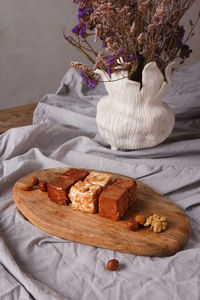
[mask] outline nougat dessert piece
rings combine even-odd
[[[67,178],[69,177],[63,178],[59,176],[60,177],[56,177],[47,184],[47,190],[49,199],[55,203],[64,205],[69,204],[70,200],[68,196],[69,191],[72,186],[77,182],[77,180],[73,178]]]
[[[137,195],[137,184],[136,180],[132,179],[121,179],[119,178],[118,180],[117,178],[113,184],[113,186],[117,186],[121,188],[124,188],[128,190],[129,203],[129,207],[133,205],[132,204],[135,202]]]
[[[128,208],[129,202],[128,190],[126,188],[122,188],[118,186],[114,185],[108,185],[99,196],[99,215],[102,217],[108,218],[114,221],[121,219]]]
[[[102,191],[102,187],[98,185],[94,185],[84,181],[85,182],[80,181],[71,187],[69,194],[69,197],[72,203],[72,208],[76,210],[79,210],[83,212],[93,213],[97,212],[98,206],[98,197],[101,191]]]
[[[60,175],[60,177],[68,177],[72,178],[77,179],[78,182],[79,180],[82,181],[88,176],[89,172],[85,170],[81,169],[71,168],[70,169]]]
[[[108,173],[102,172],[94,172],[96,171],[92,172],[86,177],[85,182],[87,182],[94,185],[98,185],[102,187],[104,189],[108,184],[112,182],[112,175]]]

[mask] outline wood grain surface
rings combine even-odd
[[[36,187],[31,191],[24,191],[19,188],[24,184],[28,184],[32,176],[36,176],[42,181],[49,181],[56,176],[67,170],[67,168],[56,168],[43,170],[26,175],[17,181],[13,188],[13,198],[18,208],[25,217],[33,224],[44,231],[56,236],[73,241],[98,247],[105,248],[138,255],[149,256],[170,256],[181,250],[186,244],[190,236],[191,230],[189,221],[185,214],[170,201],[150,187],[140,181],[137,181],[138,187],[138,196],[136,201],[132,207],[127,211],[122,220],[116,222],[100,217],[98,213],[94,214],[89,214],[74,210],[69,206],[59,205],[49,200],[46,192],[42,192]],[[168,225],[166,230],[160,233],[156,233],[149,230],[149,228],[141,228],[136,231],[129,231],[126,226],[126,221],[138,214],[143,214],[146,218],[154,213],[167,218]],[[114,178],[131,178],[121,175],[112,173]]]
[[[1,110],[0,111],[0,133],[2,133],[8,130],[9,129],[21,126],[32,125],[33,113],[37,105],[37,103],[31,103],[33,104],[22,105],[24,106],[19,106],[7,109]]]

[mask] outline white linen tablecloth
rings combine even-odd
[[[88,90],[83,84],[79,75],[72,68],[67,72],[57,92],[46,96],[39,103],[34,114],[34,125],[9,130],[0,136],[0,296],[0,300],[26,299],[49,300],[53,299],[114,300],[136,300],[200,299],[200,116],[200,63],[189,67],[185,67],[173,76],[173,85],[165,100],[174,110],[176,114],[176,122],[174,130],[168,139],[160,145],[153,148],[134,151],[112,151],[107,143],[100,137],[95,123],[96,105],[101,96],[106,93],[103,85],[99,85],[96,90]],[[189,218],[192,228],[191,238],[184,249],[171,257],[157,258],[145,257],[122,253],[81,244],[58,238],[42,231],[30,223],[18,210],[12,198],[12,187],[19,178],[31,172],[51,167],[77,167],[104,170],[123,174],[137,178],[156,189],[183,210]],[[109,272],[106,268],[107,260],[117,257],[121,266],[117,272]]]

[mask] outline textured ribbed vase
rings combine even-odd
[[[103,77],[101,78],[105,81],[105,85],[108,95],[101,98],[97,106],[97,110],[96,121],[100,135],[110,144],[112,150],[125,149],[141,149],[156,146],[165,140],[170,134],[174,126],[175,119],[173,110],[164,102],[162,100],[169,90],[171,83],[171,78],[172,70],[178,62],[173,62],[168,65],[165,70],[165,78],[155,62],[150,62],[144,67],[142,75],[142,85],[138,82],[132,81],[127,78],[127,71],[114,72],[111,77],[111,81],[108,82],[108,74],[100,70],[95,71]]]

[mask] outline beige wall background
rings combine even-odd
[[[0,109],[36,102],[46,94],[55,92],[59,85],[60,81],[69,68],[71,60],[83,60],[79,53],[66,42],[62,35],[62,31],[65,25],[70,30],[76,22],[76,14],[77,6],[69,0],[0,0]],[[193,49],[192,57],[186,63],[191,64],[200,61],[200,23],[196,29],[196,34],[190,44]],[[197,0],[184,18],[183,22],[186,28],[189,19],[193,20],[200,8],[200,0]]]

